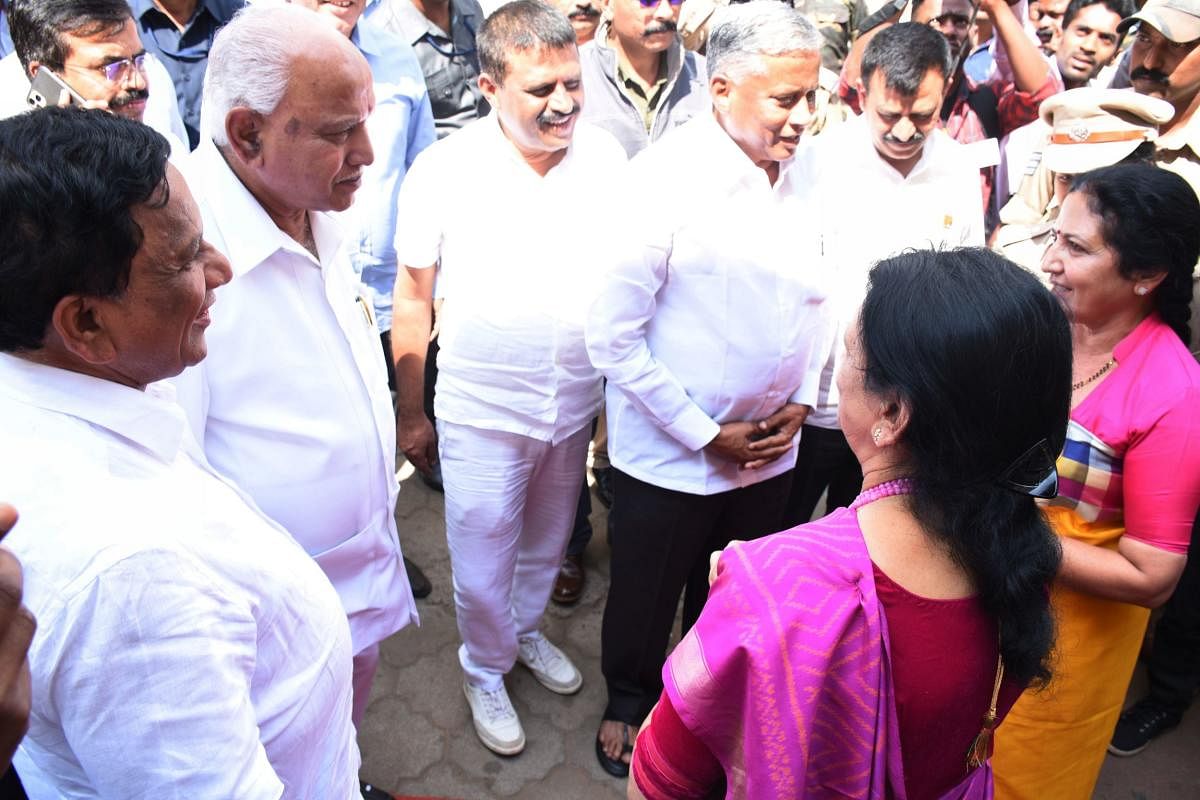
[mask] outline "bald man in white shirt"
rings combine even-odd
[[[186,164],[211,243],[229,258],[234,276],[223,297],[224,312],[209,329],[209,359],[177,378],[180,399],[211,463],[238,483],[313,556],[338,591],[349,619],[354,648],[354,720],[361,723],[378,659],[378,642],[418,619],[397,537],[394,417],[371,306],[353,271],[338,223],[328,212],[348,208],[374,155],[365,124],[375,102],[368,63],[348,39],[315,12],[294,6],[247,7],[217,34],[209,61],[203,104],[208,136]]]
[[[780,529],[800,427],[817,396],[817,382],[832,341],[832,325],[826,314],[808,174],[795,152],[815,109],[821,36],[802,15],[782,3],[749,3],[728,8],[709,37],[708,62],[713,113],[695,117],[642,152],[630,166],[644,214],[630,222],[620,255],[589,315],[586,337],[591,360],[606,376],[614,502],[610,516],[611,584],[602,630],[602,666],[608,686],[608,699],[595,750],[602,767],[616,777],[628,773],[629,743],[661,692],[661,669],[680,593],[684,594],[684,631],[694,622],[707,596],[708,555],[734,538],[749,539]]]

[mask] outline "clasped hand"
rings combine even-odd
[[[811,410],[810,406],[788,403],[767,418],[755,421],[736,421],[722,424],[716,437],[706,445],[705,449],[727,460],[737,462],[740,469],[757,469],[775,460],[790,451],[793,439]]]

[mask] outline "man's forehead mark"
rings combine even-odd
[[[289,136],[293,137],[297,135],[301,128],[301,122],[295,117],[291,117],[285,126],[285,133]]]

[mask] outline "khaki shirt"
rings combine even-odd
[[[660,57],[660,66],[658,75],[653,85],[646,84],[633,68],[628,68],[618,56],[617,77],[624,89],[624,93],[642,116],[647,133],[651,132],[657,107],[663,95],[668,79],[666,59]]]

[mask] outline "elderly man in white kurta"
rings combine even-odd
[[[499,8],[479,29],[480,84],[495,112],[431,146],[418,157],[400,191],[401,228],[396,249],[407,269],[397,281],[392,340],[397,362],[399,443],[418,469],[428,469],[436,440],[420,404],[434,272],[439,276],[441,346],[435,406],[458,626],[463,642],[459,655],[476,730],[484,745],[501,755],[521,752],[526,740],[502,680],[519,659],[548,690],[567,695],[578,690],[582,680],[576,667],[537,630],[566,546],[582,481],[591,421],[601,402],[601,380],[584,350],[583,321],[600,269],[598,246],[581,246],[579,232],[614,209],[614,191],[625,163],[624,151],[610,134],[576,121],[583,94],[574,32],[566,17],[542,3],[520,0]]]
[[[816,398],[817,380],[832,342],[807,175],[794,153],[812,117],[818,85],[820,35],[802,15],[780,2],[731,6],[713,30],[708,45],[709,90],[714,112],[693,119],[642,152],[631,164],[632,182],[643,193],[622,211],[645,210],[627,229],[627,241],[588,317],[586,339],[592,362],[605,374],[614,500],[610,517],[611,583],[602,630],[602,666],[608,686],[608,702],[595,748],[599,762],[612,775],[628,774],[628,744],[660,694],[662,664],[681,591],[685,631],[696,618],[707,596],[708,555],[733,539],[749,539],[779,530],[800,426]]]
[[[364,123],[374,104],[368,65],[351,43],[313,11],[286,6],[245,9],[217,35],[210,57],[204,99],[211,137],[202,143],[187,165],[210,241],[230,259],[234,277],[223,298],[224,311],[209,331],[209,359],[178,378],[180,399],[212,464],[237,482],[314,557],[337,590],[349,618],[355,654],[355,722],[362,720],[381,640],[417,618],[401,555],[393,513],[398,487],[394,472],[394,419],[370,303],[363,299],[337,224],[325,211],[347,208],[373,155]]]
[[[25,599],[40,625],[28,658],[33,692],[29,731],[14,762],[30,798],[237,798],[241,800],[354,799],[359,758],[351,717],[350,629],[334,589],[295,541],[207,462],[166,379],[205,358],[207,326],[221,315],[213,294],[232,277],[227,260],[204,241],[200,214],[181,175],[166,164],[167,141],[144,125],[97,111],[53,108],[0,121],[0,159],[23,166],[6,174],[0,196],[0,387],[0,487],[20,508],[22,519],[5,540],[25,565]]]

